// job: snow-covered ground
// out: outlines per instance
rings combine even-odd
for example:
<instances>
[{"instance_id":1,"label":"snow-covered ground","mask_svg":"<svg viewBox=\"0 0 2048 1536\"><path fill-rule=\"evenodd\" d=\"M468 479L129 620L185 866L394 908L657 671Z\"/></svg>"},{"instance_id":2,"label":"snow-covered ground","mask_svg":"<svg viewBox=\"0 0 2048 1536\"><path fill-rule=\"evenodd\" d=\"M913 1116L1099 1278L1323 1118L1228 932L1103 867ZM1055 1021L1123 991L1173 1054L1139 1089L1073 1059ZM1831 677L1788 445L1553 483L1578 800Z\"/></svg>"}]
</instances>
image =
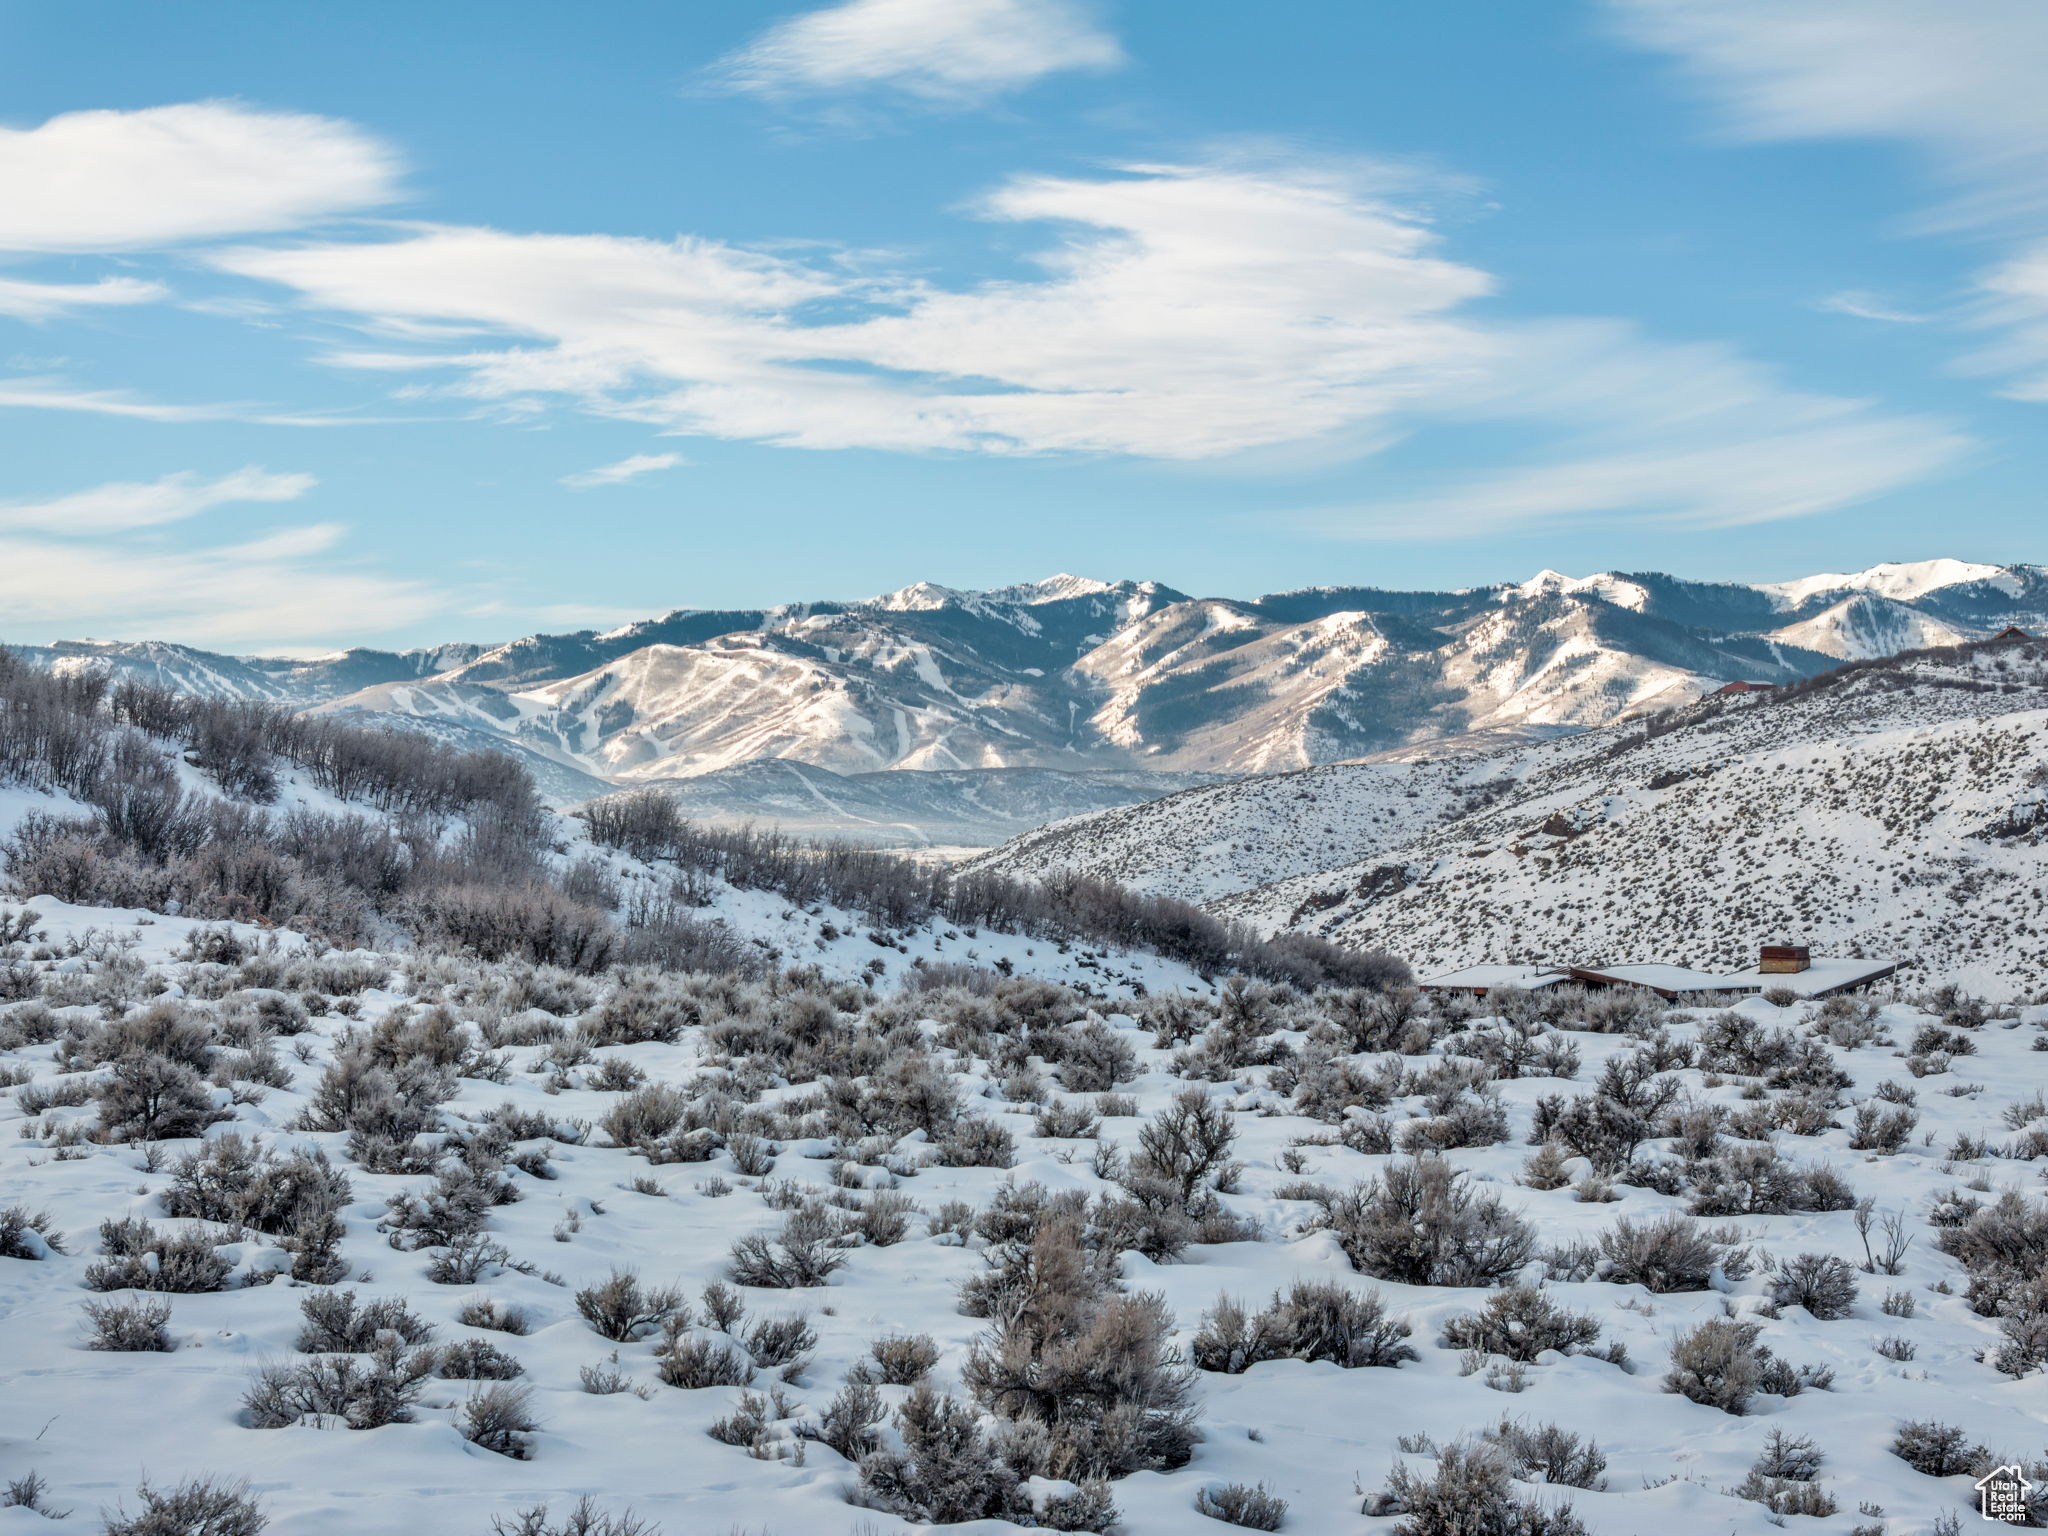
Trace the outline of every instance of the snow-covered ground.
<instances>
[{"instance_id":1,"label":"snow-covered ground","mask_svg":"<svg viewBox=\"0 0 2048 1536\"><path fill-rule=\"evenodd\" d=\"M938 1167L922 1132L859 1151L821 1136L781 1139L771 1173L742 1173L730 1146L703 1162L650 1163L600 1130L627 1070L692 1091L730 1079L710 1024L687 1024L674 1042L603 1046L563 1068L539 1035L591 1015L606 984L558 981L547 1008L513 1009L494 991L521 971L383 957L383 985L339 995L286 968L314 948L293 936L233 930L259 956L249 977L181 957L199 925L174 917L30 902L35 932L0 961L15 996L37 992L74 1033L168 996L206 1018L299 1000L306 1027L276 1040L280 1084L213 1090L232 1117L207 1131L325 1153L350 1179L339 1287L295 1283L277 1237L204 1225L234 1268L227 1290L170 1296L170 1352L104 1353L86 1348L86 1285L104 1221L167 1221L164 1195L194 1138L140 1145L90 1140L98 1111L61 1090L106 1076L60 1072L57 1041L20 1039L32 1001L0 1003L0 1066L23 1082L0 1098L0 1206L47 1212L65 1253L0 1261L0 1486L36 1473L70 1526L0 1507L0 1532L94 1529L95 1511L199 1472L247 1478L278 1532L307 1536L488 1532L492 1518L546 1501L560 1514L581 1495L656 1523L668 1535L848 1536L931 1529L846 1500L856 1468L821 1442L804 1438L875 1338L926 1332L940 1348L934 1383L957 1393L966 1351L991 1325L959 1311L959 1287L989 1263L983 1237L961 1238L946 1203L986 1207L1005 1185L1114 1194L1098 1144L1134 1151L1140 1129L1190 1085L1227 1110L1243 1172L1218 1199L1255 1237L1191 1246L1172 1263L1121 1255L1123 1285L1163 1295L1183 1349L1221 1294L1255 1304L1301 1277L1379 1293L1420 1357L1394 1370L1280 1358L1234 1375L1200 1372L1201 1441L1188 1465L1129 1476L1111 1485L1128 1536L1226 1530L1193 1508L1204 1487L1263 1483L1289 1505L1283 1530L1312 1535L1391 1531L1397 1518L1360 1512L1398 1462L1427 1474L1436 1448L1509 1418L1593 1437L1607 1458L1601 1488L1520 1488L1544 1502L1568 1497L1591 1532L1763 1533L1782 1521L1818 1532L1928 1532L1951 1509L1973 1524L1969 1475L1925 1476L1888 1450L1905 1420L1943 1420L1994 1451L2038 1459L2048 1438L2048 1384L2038 1367L2015 1379L1978 1358L2003 1342L1998 1321L1969 1310L1960 1263L1937 1249L1930 1213L2012 1187L2037 1201L2042 1163L1997 1155L2043 1125L2048 1009L2027 1008L1961 1031L1973 1052L1921 1077L1901 1058L1932 1019L1895 1000L1882 1009L1873 1043L1819 1047L1851 1080L1833 1113L1721 1146L1774 1146L1788 1166L1831 1169L1913 1237L1896 1276L1860 1272L1848 1315L1826 1321L1770 1302L1776 1264L1809 1251L1863 1261L1852 1208L1732 1217L1752 1262L1723 1266L1705 1286L1662 1293L1594 1278L1551 1281L1550 1299L1593 1318L1631 1364L1547 1353L1519 1373L1438 1344L1443 1325L1484 1305L1486 1289L1399 1284L1360 1275L1306 1193L1347 1188L1404 1160L1342 1144L1345 1119L1300 1114L1275 1066L1180 1063L1140 1027L1127 976L1157 993L1194 980L1135 957L1089 963L1020 941L928 935L932 954L1094 984L1093 1012L1135 1052L1096 1138L1038 1138L1028 1094L1082 1107L1098 1099L945 1047L916 996L888 1003L910 957L858 935L822 939L819 914L776 913L765 898L735 919L803 931L786 953L847 977L883 962L873 997L892 1018L917 1020L968 1106L1016 1138L1012 1167ZM518 1026L538 1043L506 1046L443 1107L445 1135L507 1104L554 1136L517 1142L512 1200L488 1210L485 1233L532 1273L499 1268L475 1285L434 1284L431 1250L398 1248L381 1227L429 1175L370 1173L349 1157L346 1134L295 1129L346 1031L443 1001L473 1037ZM855 1204L888 1185L915 1203L902 1242L849 1242L827 1285L742 1291L751 1319L803 1313L818 1339L787 1385L761 1370L787 1403L750 1452L707 1433L736 1406L734 1388L678 1389L657 1380L653 1339L608 1343L579 1316L574 1295L622 1265L695 1297L723 1278L735 1239L776 1229L799 1194ZM404 1300L443 1344L486 1340L519 1360L539 1424L522 1461L471 1445L455 1427L476 1382L430 1378L411 1420L372 1429L248 1427L242 1401L259 1368L293 1361L304 1301L339 1288ZM1685 1207L1685 1197L1620 1182L1607 1202L1519 1183L1541 1099L1587 1092L1607 1061L1639 1047L1629 1035L1562 1031L1582 1058L1574 1081L1523 1075L1496 1084L1509 1135L1446 1155L1533 1224L1543 1250ZM1724 1315L1758 1324L1762 1343L1795 1366L1832 1369L1828 1389L1759 1397L1738 1417L1664 1390L1673 1338ZM1837 1514L1782 1517L1732 1493L1774 1429L1814 1439ZM1853 1108L1888 1080L1917 1095L1918 1126L1894 1156L1850 1149ZM1752 1113L1792 1096L1736 1074L1673 1066L1681 1105ZM1333 1000L1272 998L1259 1051L1302 1047ZM1391 1059L1413 1078L1471 1039L1477 1025L1440 1034L1432 1054L1348 1058L1363 1073ZM529 1314L520 1336L463 1325L457 1314L486 1297ZM1764 1027L1813 1025L1817 1010L1750 999L1734 1011ZM634 1391L593 1395L578 1374L614 1356ZM1695 1039L1704 1016L1660 1020L1667 1049ZM818 1086L757 1082L768 1106ZM1387 1103L1396 1124L1426 1107L1412 1092ZM1653 1138L1638 1156L1675 1162L1674 1143ZM986 1534L1018 1527L989 1519L947 1529ZM958 996L926 993L932 1011L960 1010ZM61 1101L30 1114L23 1092Z\"/></svg>"}]
</instances>

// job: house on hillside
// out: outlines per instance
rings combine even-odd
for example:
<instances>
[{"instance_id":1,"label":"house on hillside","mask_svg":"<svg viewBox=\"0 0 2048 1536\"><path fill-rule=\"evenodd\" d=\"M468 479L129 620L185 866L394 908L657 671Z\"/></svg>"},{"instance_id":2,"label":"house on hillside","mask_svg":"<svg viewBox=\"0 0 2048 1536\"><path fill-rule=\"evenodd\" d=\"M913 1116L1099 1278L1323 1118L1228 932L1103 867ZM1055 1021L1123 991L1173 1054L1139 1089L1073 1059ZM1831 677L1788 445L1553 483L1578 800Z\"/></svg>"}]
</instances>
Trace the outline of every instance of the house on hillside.
<instances>
[{"instance_id":1,"label":"house on hillside","mask_svg":"<svg viewBox=\"0 0 2048 1536\"><path fill-rule=\"evenodd\" d=\"M1418 983L1421 991L1459 993L1483 998L1491 991L1505 987L1526 990L1536 990L1571 979L1564 968L1509 964L1484 964L1467 967L1428 978Z\"/></svg>"},{"instance_id":2,"label":"house on hillside","mask_svg":"<svg viewBox=\"0 0 2048 1536\"><path fill-rule=\"evenodd\" d=\"M1710 696L1739 695L1748 693L1773 691L1775 685L1765 683L1737 680L1728 683L1713 691Z\"/></svg>"},{"instance_id":3,"label":"house on hillside","mask_svg":"<svg viewBox=\"0 0 2048 1536\"><path fill-rule=\"evenodd\" d=\"M1895 960L1813 956L1807 946L1762 945L1756 966L1729 973L1714 973L1662 961L1613 965L1477 965L1420 980L1417 984L1424 992L1457 992L1479 997L1498 987L1537 988L1566 982L1595 989L1623 986L1641 987L1673 1002L1723 995L1755 995L1782 988L1804 998L1817 999L1865 989L1898 973L1904 962Z\"/></svg>"},{"instance_id":4,"label":"house on hillside","mask_svg":"<svg viewBox=\"0 0 2048 1536\"><path fill-rule=\"evenodd\" d=\"M1783 988L1805 998L1818 999L1864 989L1897 974L1904 962L1894 960L1812 956L1806 946L1762 945L1758 966L1724 977L1728 990L1757 993Z\"/></svg>"}]
</instances>

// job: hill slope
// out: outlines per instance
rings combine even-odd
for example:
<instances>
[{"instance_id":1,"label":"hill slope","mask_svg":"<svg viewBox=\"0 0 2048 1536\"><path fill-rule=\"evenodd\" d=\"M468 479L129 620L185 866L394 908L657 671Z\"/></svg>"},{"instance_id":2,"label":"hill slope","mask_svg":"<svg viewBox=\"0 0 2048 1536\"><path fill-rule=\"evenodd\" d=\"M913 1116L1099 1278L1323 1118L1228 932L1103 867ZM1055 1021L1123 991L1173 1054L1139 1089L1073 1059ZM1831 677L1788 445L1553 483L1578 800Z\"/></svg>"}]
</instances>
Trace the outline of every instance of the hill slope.
<instances>
[{"instance_id":1,"label":"hill slope","mask_svg":"<svg viewBox=\"0 0 2048 1536\"><path fill-rule=\"evenodd\" d=\"M1984 644L1844 669L1795 690L1707 699L1644 727L1628 725L1441 763L1356 763L1199 790L1038 830L984 857L983 865L1025 877L1058 872L1106 873L1136 887L1181 895L1270 931L1289 930L1390 948L1425 972L1486 961L1670 959L1723 970L1750 959L1756 943L1791 939L1836 952L1903 957L1923 976L2003 992L2034 987L2048 965L2048 895L2039 876L2048 768L2048 645Z\"/></svg>"}]
</instances>

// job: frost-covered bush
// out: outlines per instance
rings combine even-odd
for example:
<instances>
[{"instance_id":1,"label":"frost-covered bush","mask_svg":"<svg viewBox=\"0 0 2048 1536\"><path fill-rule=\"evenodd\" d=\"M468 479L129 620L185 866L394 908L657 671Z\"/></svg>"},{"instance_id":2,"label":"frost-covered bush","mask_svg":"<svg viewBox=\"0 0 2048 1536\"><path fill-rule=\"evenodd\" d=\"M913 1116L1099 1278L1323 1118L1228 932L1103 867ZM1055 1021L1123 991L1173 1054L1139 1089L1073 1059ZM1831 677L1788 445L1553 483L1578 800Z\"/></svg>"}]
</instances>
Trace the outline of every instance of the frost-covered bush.
<instances>
[{"instance_id":1,"label":"frost-covered bush","mask_svg":"<svg viewBox=\"0 0 2048 1536\"><path fill-rule=\"evenodd\" d=\"M1773 1428L1743 1482L1731 1491L1733 1495L1764 1504L1776 1516L1797 1514L1824 1518L1837 1512L1836 1500L1814 1482L1826 1460L1809 1436L1788 1436L1782 1429Z\"/></svg>"},{"instance_id":2,"label":"frost-covered bush","mask_svg":"<svg viewBox=\"0 0 2048 1536\"><path fill-rule=\"evenodd\" d=\"M271 1235L291 1234L310 1221L339 1210L353 1199L349 1178L329 1163L323 1150L294 1152L282 1158L260 1143L230 1131L209 1140L202 1149L182 1156L173 1166L172 1182L162 1195L166 1212L172 1216L246 1226Z\"/></svg>"},{"instance_id":3,"label":"frost-covered bush","mask_svg":"<svg viewBox=\"0 0 2048 1536\"><path fill-rule=\"evenodd\" d=\"M1820 1367L1792 1367L1758 1342L1762 1325L1713 1317L1678 1337L1672 1345L1670 1370L1665 1379L1665 1389L1733 1415L1746 1414L1752 1397L1761 1392L1791 1397L1808 1388L1825 1388L1832 1382L1832 1372Z\"/></svg>"},{"instance_id":4,"label":"frost-covered bush","mask_svg":"<svg viewBox=\"0 0 2048 1536\"><path fill-rule=\"evenodd\" d=\"M1441 1157L1430 1156L1390 1165L1380 1177L1331 1199L1318 1221L1333 1232L1357 1271L1385 1280L1418 1285L1478 1286L1498 1283L1520 1269L1534 1254L1534 1233L1524 1220L1508 1208L1497 1193L1470 1184Z\"/></svg>"},{"instance_id":5,"label":"frost-covered bush","mask_svg":"<svg viewBox=\"0 0 2048 1536\"><path fill-rule=\"evenodd\" d=\"M665 1327L674 1320L688 1327L689 1309L678 1287L645 1287L634 1270L614 1268L606 1279L576 1291L575 1302L578 1312L603 1338L625 1343Z\"/></svg>"},{"instance_id":6,"label":"frost-covered bush","mask_svg":"<svg viewBox=\"0 0 2048 1536\"><path fill-rule=\"evenodd\" d=\"M190 1479L164 1491L144 1481L135 1492L142 1508L131 1516L123 1506L106 1515L101 1536L258 1536L270 1523L250 1494L246 1480L234 1482L202 1477Z\"/></svg>"},{"instance_id":7,"label":"frost-covered bush","mask_svg":"<svg viewBox=\"0 0 2048 1536\"><path fill-rule=\"evenodd\" d=\"M405 1345L421 1345L433 1338L434 1327L413 1312L402 1297L377 1298L358 1304L354 1290L313 1292L303 1297L300 1306L304 1322L293 1346L301 1353L369 1353L390 1337Z\"/></svg>"},{"instance_id":8,"label":"frost-covered bush","mask_svg":"<svg viewBox=\"0 0 2048 1536\"><path fill-rule=\"evenodd\" d=\"M1236 1374L1260 1362L1278 1359L1329 1360L1345 1368L1394 1367L1420 1357L1404 1341L1413 1330L1405 1320L1388 1317L1378 1292L1359 1292L1337 1282L1297 1281L1286 1294L1276 1293L1268 1307L1253 1316L1231 1297L1223 1297L1203 1318L1192 1344L1191 1359L1199 1369Z\"/></svg>"},{"instance_id":9,"label":"frost-covered bush","mask_svg":"<svg viewBox=\"0 0 2048 1536\"><path fill-rule=\"evenodd\" d=\"M1824 1163L1802 1169L1779 1157L1770 1145L1745 1143L1726 1148L1712 1156L1694 1161L1686 1170L1695 1194L1688 1208L1693 1215L1716 1216L1781 1213L1811 1210L1841 1210L1853 1208L1856 1196L1843 1179Z\"/></svg>"},{"instance_id":10,"label":"frost-covered bush","mask_svg":"<svg viewBox=\"0 0 2048 1536\"><path fill-rule=\"evenodd\" d=\"M442 1378L468 1380L508 1380L524 1375L524 1364L489 1341L465 1339L444 1347L437 1358L435 1374Z\"/></svg>"},{"instance_id":11,"label":"frost-covered bush","mask_svg":"<svg viewBox=\"0 0 2048 1536\"><path fill-rule=\"evenodd\" d=\"M169 1352L175 1348L167 1328L171 1313L170 1303L159 1298L146 1300L87 1302L82 1307L92 1331L86 1347L95 1350L114 1352Z\"/></svg>"},{"instance_id":12,"label":"frost-covered bush","mask_svg":"<svg viewBox=\"0 0 2048 1536\"><path fill-rule=\"evenodd\" d=\"M909 1519L944 1524L1028 1514L1030 1506L1018 1473L1008 1464L981 1425L980 1416L971 1405L922 1385L914 1389L895 1415L903 1450L875 1450L859 1463L859 1491L863 1502Z\"/></svg>"},{"instance_id":13,"label":"frost-covered bush","mask_svg":"<svg viewBox=\"0 0 2048 1536\"><path fill-rule=\"evenodd\" d=\"M1498 1445L1483 1441L1445 1446L1438 1454L1434 1475L1426 1477L1397 1462L1382 1492L1366 1501L1365 1513L1377 1516L1400 1515L1395 1536L1586 1536L1586 1528L1567 1503L1550 1503L1518 1491L1511 1459Z\"/></svg>"},{"instance_id":14,"label":"frost-covered bush","mask_svg":"<svg viewBox=\"0 0 2048 1536\"><path fill-rule=\"evenodd\" d=\"M1136 1075L1137 1061L1135 1050L1121 1032L1095 1020L1066 1029L1056 1050L1041 1053L1056 1063L1061 1087L1072 1093L1094 1093L1108 1091Z\"/></svg>"},{"instance_id":15,"label":"frost-covered bush","mask_svg":"<svg viewBox=\"0 0 2048 1536\"><path fill-rule=\"evenodd\" d=\"M1451 1318L1444 1324L1443 1341L1446 1348L1473 1350L1527 1363L1548 1350L1572 1355L1592 1348L1600 1338L1601 1326L1591 1315L1572 1312L1554 1303L1540 1287L1505 1286L1490 1296L1480 1312Z\"/></svg>"},{"instance_id":16,"label":"frost-covered bush","mask_svg":"<svg viewBox=\"0 0 2048 1536\"><path fill-rule=\"evenodd\" d=\"M850 1382L899 1386L913 1386L923 1381L938 1362L939 1352L936 1344L928 1334L890 1336L871 1342L868 1359L857 1362L847 1374Z\"/></svg>"},{"instance_id":17,"label":"frost-covered bush","mask_svg":"<svg viewBox=\"0 0 2048 1536\"><path fill-rule=\"evenodd\" d=\"M729 1277L739 1284L765 1288L788 1289L822 1286L848 1261L846 1251L834 1245L840 1236L840 1225L830 1208L812 1201L791 1212L777 1235L749 1234L733 1242L728 1268Z\"/></svg>"},{"instance_id":18,"label":"frost-covered bush","mask_svg":"<svg viewBox=\"0 0 2048 1536\"><path fill-rule=\"evenodd\" d=\"M961 1117L945 1128L934 1142L935 1161L941 1166L1007 1168L1015 1163L1015 1138L1008 1129L989 1119L978 1117Z\"/></svg>"},{"instance_id":19,"label":"frost-covered bush","mask_svg":"<svg viewBox=\"0 0 2048 1536\"><path fill-rule=\"evenodd\" d=\"M1191 1087L1177 1094L1173 1102L1139 1130L1139 1151L1132 1161L1133 1176L1157 1180L1176 1191L1183 1206L1205 1190L1231 1188L1240 1169L1228 1156L1236 1135L1228 1110L1211 1100L1203 1090Z\"/></svg>"},{"instance_id":20,"label":"frost-covered bush","mask_svg":"<svg viewBox=\"0 0 2048 1536\"><path fill-rule=\"evenodd\" d=\"M163 1233L141 1219L104 1222L100 1229L102 1249L109 1256L91 1264L84 1275L87 1287L99 1292L127 1289L176 1293L198 1293L225 1290L234 1265L216 1249L203 1231L195 1228L173 1233Z\"/></svg>"},{"instance_id":21,"label":"frost-covered bush","mask_svg":"<svg viewBox=\"0 0 2048 1536\"><path fill-rule=\"evenodd\" d=\"M16 1204L0 1210L0 1258L40 1260L51 1254L65 1253L62 1235L56 1229L53 1220L46 1211L31 1211L26 1205Z\"/></svg>"},{"instance_id":22,"label":"frost-covered bush","mask_svg":"<svg viewBox=\"0 0 2048 1536\"><path fill-rule=\"evenodd\" d=\"M687 1391L716 1386L748 1386L757 1372L754 1363L740 1346L723 1337L707 1339L688 1331L686 1326L673 1318L666 1327L663 1338L657 1349L657 1374L664 1383Z\"/></svg>"},{"instance_id":23,"label":"frost-covered bush","mask_svg":"<svg viewBox=\"0 0 2048 1536\"><path fill-rule=\"evenodd\" d=\"M412 1421L414 1408L437 1362L437 1352L427 1347L407 1352L396 1339L380 1343L371 1355L329 1354L316 1356L300 1363L261 1367L243 1398L245 1422L256 1428L283 1428L310 1418L336 1418L354 1430Z\"/></svg>"},{"instance_id":24,"label":"frost-covered bush","mask_svg":"<svg viewBox=\"0 0 2048 1536\"><path fill-rule=\"evenodd\" d=\"M490 1536L660 1536L660 1529L634 1516L630 1508L616 1515L602 1511L587 1494L560 1517L551 1517L547 1504L529 1507L509 1517L494 1517Z\"/></svg>"},{"instance_id":25,"label":"frost-covered bush","mask_svg":"<svg viewBox=\"0 0 2048 1536\"><path fill-rule=\"evenodd\" d=\"M98 1083L94 1092L99 1114L98 1137L104 1141L152 1141L201 1135L208 1126L232 1116L215 1104L213 1087L190 1065L165 1055L140 1053L125 1056L114 1062L109 1075Z\"/></svg>"},{"instance_id":26,"label":"frost-covered bush","mask_svg":"<svg viewBox=\"0 0 2048 1536\"><path fill-rule=\"evenodd\" d=\"M1640 1223L1624 1216L1599 1237L1599 1247L1604 1263L1599 1277L1620 1284L1640 1284L1655 1294L1706 1289L1716 1266L1724 1261L1729 1246L1685 1216L1669 1213Z\"/></svg>"},{"instance_id":27,"label":"frost-covered bush","mask_svg":"<svg viewBox=\"0 0 2048 1536\"><path fill-rule=\"evenodd\" d=\"M1288 1505L1265 1485L1226 1484L1207 1486L1198 1490L1193 1504L1197 1512L1213 1519L1248 1529L1268 1532L1279 1531L1283 1526Z\"/></svg>"},{"instance_id":28,"label":"frost-covered bush","mask_svg":"<svg viewBox=\"0 0 2048 1536\"><path fill-rule=\"evenodd\" d=\"M1892 1446L1893 1453L1917 1471L1936 1478L1979 1472L1991 1455L1983 1445L1971 1442L1963 1430L1956 1426L1928 1420L1906 1422L1899 1428Z\"/></svg>"},{"instance_id":29,"label":"frost-covered bush","mask_svg":"<svg viewBox=\"0 0 2048 1536\"><path fill-rule=\"evenodd\" d=\"M998 1325L970 1351L960 1376L976 1400L1039 1446L1031 1470L1039 1475L1079 1481L1183 1465L1199 1437L1193 1400L1194 1374L1168 1342L1173 1316L1157 1294L1124 1295L1091 1260L1071 1223L1042 1224L1013 1268L1019 1276L1007 1305L994 1313Z\"/></svg>"},{"instance_id":30,"label":"frost-covered bush","mask_svg":"<svg viewBox=\"0 0 2048 1536\"><path fill-rule=\"evenodd\" d=\"M1852 1149L1872 1151L1893 1156L1906 1145L1918 1123L1918 1113L1908 1107L1882 1105L1875 1100L1863 1100L1854 1107L1849 1145Z\"/></svg>"},{"instance_id":31,"label":"frost-covered bush","mask_svg":"<svg viewBox=\"0 0 2048 1536\"><path fill-rule=\"evenodd\" d=\"M669 1135L683 1120L690 1105L689 1097L678 1089L667 1084L656 1083L634 1089L612 1105L601 1124L614 1144L623 1147L643 1147Z\"/></svg>"},{"instance_id":32,"label":"frost-covered bush","mask_svg":"<svg viewBox=\"0 0 2048 1536\"><path fill-rule=\"evenodd\" d=\"M532 1407L533 1389L497 1381L474 1392L461 1408L456 1427L463 1438L485 1450L517 1460L527 1459L531 1453L531 1434L540 1427Z\"/></svg>"},{"instance_id":33,"label":"frost-covered bush","mask_svg":"<svg viewBox=\"0 0 2048 1536\"><path fill-rule=\"evenodd\" d=\"M1816 1319L1833 1320L1848 1316L1859 1292L1853 1267L1839 1256L1807 1253L1783 1263L1772 1280L1772 1297L1781 1306L1797 1305L1805 1307Z\"/></svg>"},{"instance_id":34,"label":"frost-covered bush","mask_svg":"<svg viewBox=\"0 0 2048 1536\"><path fill-rule=\"evenodd\" d=\"M1554 1424L1530 1426L1505 1418L1496 1426L1481 1433L1480 1441L1495 1448L1507 1457L1516 1478L1594 1491L1604 1490L1607 1459L1595 1440L1574 1435Z\"/></svg>"}]
</instances>

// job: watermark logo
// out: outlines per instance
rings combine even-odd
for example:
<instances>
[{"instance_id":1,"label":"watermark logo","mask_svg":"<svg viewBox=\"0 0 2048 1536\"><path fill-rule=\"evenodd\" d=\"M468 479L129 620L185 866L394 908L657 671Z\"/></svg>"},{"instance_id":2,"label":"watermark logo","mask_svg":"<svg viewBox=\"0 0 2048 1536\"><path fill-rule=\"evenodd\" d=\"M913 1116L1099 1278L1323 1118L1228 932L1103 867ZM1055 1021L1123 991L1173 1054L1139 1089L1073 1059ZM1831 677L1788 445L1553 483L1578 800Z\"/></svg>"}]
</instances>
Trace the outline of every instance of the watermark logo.
<instances>
[{"instance_id":1,"label":"watermark logo","mask_svg":"<svg viewBox=\"0 0 2048 1536\"><path fill-rule=\"evenodd\" d=\"M2028 1524L2027 1497L2034 1485L2025 1478L2017 1465L1999 1466L1974 1484L1980 1496L1980 1511L1985 1520L2023 1526Z\"/></svg>"}]
</instances>

